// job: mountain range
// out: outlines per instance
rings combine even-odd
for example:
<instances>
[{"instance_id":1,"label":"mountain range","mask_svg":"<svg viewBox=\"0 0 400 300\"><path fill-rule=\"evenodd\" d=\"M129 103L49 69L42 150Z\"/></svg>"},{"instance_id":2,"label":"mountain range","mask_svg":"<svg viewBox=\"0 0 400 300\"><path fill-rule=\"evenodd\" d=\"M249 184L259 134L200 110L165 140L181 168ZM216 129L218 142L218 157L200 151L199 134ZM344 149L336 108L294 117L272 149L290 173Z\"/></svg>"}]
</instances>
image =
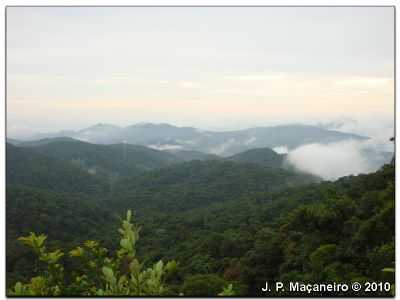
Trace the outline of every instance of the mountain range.
<instances>
[{"instance_id":1,"label":"mountain range","mask_svg":"<svg viewBox=\"0 0 400 300\"><path fill-rule=\"evenodd\" d=\"M179 127L163 123L159 124L147 123L140 123L126 127L122 127L110 124L100 123L81 130L71 131L64 130L59 132L34 135L30 140L36 140L50 138L65 138L67 137L86 142L97 144L117 144L124 143L147 146L154 149L161 150L176 151L180 150L189 151L197 151L226 157L232 155L255 148L262 148L266 147L273 148L282 146L290 150L304 144L313 143L327 143L348 140L364 140L369 138L362 136L338 131L328 130L322 127L296 124L265 127L257 127L240 130L222 132L203 130L192 127ZM9 141L14 144L22 143L21 141L11 140Z\"/></svg>"}]
</instances>

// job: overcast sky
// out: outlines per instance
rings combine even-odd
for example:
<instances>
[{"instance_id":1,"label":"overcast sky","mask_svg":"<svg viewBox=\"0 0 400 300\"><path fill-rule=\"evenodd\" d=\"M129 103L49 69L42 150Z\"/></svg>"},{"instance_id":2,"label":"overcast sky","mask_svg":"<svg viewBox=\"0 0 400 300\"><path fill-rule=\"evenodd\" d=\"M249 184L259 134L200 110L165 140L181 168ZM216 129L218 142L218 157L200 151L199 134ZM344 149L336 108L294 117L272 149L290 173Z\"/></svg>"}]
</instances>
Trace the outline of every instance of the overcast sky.
<instances>
[{"instance_id":1,"label":"overcast sky","mask_svg":"<svg viewBox=\"0 0 400 300\"><path fill-rule=\"evenodd\" d=\"M77 129L100 122L128 125L139 122L163 122L207 128L227 128L290 122L306 122L339 118L372 119L393 122L394 104L393 80L394 64L394 8L293 8L254 8L139 8L28 8L8 7L7 12L7 121L9 135L17 135L32 131L52 131L60 129Z\"/></svg>"}]
</instances>

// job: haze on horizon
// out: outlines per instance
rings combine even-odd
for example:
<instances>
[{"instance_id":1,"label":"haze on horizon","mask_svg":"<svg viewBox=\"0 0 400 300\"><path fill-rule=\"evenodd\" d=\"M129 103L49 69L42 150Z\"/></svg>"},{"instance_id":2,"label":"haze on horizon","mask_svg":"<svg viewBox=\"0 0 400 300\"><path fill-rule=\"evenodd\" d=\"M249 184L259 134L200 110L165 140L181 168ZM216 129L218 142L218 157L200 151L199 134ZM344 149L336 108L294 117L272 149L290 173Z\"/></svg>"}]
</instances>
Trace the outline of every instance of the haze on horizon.
<instances>
[{"instance_id":1,"label":"haze on horizon","mask_svg":"<svg viewBox=\"0 0 400 300\"><path fill-rule=\"evenodd\" d=\"M125 126L140 122L169 123L180 126L192 126L207 129L240 128L261 125L303 122L308 123L327 122L340 118L357 120L376 128L394 126L394 9L390 7L279 7L250 8L182 7L178 8L132 7L128 8L38 7L7 7L7 135L16 136L30 133L82 128L101 122Z\"/></svg>"}]
</instances>

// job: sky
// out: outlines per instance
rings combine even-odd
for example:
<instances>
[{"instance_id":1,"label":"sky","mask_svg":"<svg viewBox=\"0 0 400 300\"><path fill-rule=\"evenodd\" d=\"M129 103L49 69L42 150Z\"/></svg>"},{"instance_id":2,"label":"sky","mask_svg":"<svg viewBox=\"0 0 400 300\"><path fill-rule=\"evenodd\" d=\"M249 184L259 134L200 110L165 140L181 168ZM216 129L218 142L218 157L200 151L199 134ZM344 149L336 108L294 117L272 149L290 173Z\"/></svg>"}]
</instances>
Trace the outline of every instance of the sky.
<instances>
[{"instance_id":1,"label":"sky","mask_svg":"<svg viewBox=\"0 0 400 300\"><path fill-rule=\"evenodd\" d=\"M393 127L394 101L394 9L389 7L246 7L163 7L105 7L101 8L55 7L7 7L7 130L9 136L17 137L32 133L82 128L101 122L125 126L140 122L170 123L180 126L193 126L206 129L237 129L245 127L298 122L308 123L327 122L338 119L354 120L368 124L377 130L380 126Z\"/></svg>"}]
</instances>

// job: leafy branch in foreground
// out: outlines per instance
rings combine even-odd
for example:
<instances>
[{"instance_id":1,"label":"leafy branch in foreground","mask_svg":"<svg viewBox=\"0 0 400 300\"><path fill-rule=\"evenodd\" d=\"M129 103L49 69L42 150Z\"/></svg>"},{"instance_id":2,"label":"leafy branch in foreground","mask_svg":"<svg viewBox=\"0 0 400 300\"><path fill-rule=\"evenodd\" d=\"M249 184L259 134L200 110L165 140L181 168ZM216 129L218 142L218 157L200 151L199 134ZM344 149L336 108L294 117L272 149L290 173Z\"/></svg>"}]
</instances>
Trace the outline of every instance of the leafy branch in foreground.
<instances>
[{"instance_id":1,"label":"leafy branch in foreground","mask_svg":"<svg viewBox=\"0 0 400 300\"><path fill-rule=\"evenodd\" d=\"M69 251L70 265L76 267L69 273L64 275L64 267L60 262L65 253L60 250L48 251L45 246L46 235L32 233L28 236L19 238L23 243L33 249L38 258L39 262L44 263L46 269L38 276L34 277L27 283L17 282L13 289L8 290L8 295L14 296L114 296L133 295L137 296L156 295L165 295L168 289L165 284L166 274L176 272L177 264L174 260L164 264L162 259L149 268L144 268L136 256L136 244L139 238L140 228L131 222L133 214L128 210L126 217L119 230L120 236L120 246L113 257L107 257L107 249L101 247L97 241L89 240ZM233 295L232 286L228 286L220 295Z\"/></svg>"}]
</instances>

